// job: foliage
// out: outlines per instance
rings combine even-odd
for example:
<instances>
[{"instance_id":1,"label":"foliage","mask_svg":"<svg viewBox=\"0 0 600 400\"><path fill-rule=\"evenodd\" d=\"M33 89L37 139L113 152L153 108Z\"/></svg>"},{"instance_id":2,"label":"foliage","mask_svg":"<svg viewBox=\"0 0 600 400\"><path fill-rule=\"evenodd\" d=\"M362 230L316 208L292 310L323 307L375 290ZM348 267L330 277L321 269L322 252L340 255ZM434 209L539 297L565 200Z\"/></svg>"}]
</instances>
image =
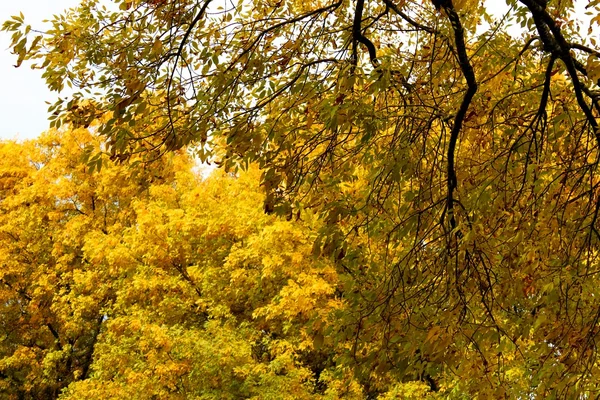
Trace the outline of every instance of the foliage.
<instances>
[{"instance_id":1,"label":"foliage","mask_svg":"<svg viewBox=\"0 0 600 400\"><path fill-rule=\"evenodd\" d=\"M89 146L100 146L87 130L76 130L65 134L51 131L36 142L22 144L2 143L1 257L3 265L0 292L2 299L2 346L0 350L0 390L6 398L56 398L65 387L62 398L251 398L315 398L315 376L311 368L325 368L311 365L314 331L307 324L308 320L322 328L329 323L329 312L343 306L331 296L338 277L327 261L311 261L307 228L262 213L262 195L250 189L257 172L238 178L218 176L202 183L191 171L191 163L182 155L161 159L160 176L151 168L118 166L108 160L101 171L90 175L80 160Z\"/></svg>"},{"instance_id":2,"label":"foliage","mask_svg":"<svg viewBox=\"0 0 600 400\"><path fill-rule=\"evenodd\" d=\"M497 398L586 398L598 396L598 244L599 70L597 44L572 15L573 1L507 0L508 12L499 20L490 17L483 2L468 0L294 1L227 2L179 0L116 0L111 4L90 0L52 20L52 29L40 36L18 16L3 25L12 35L18 65L28 60L41 69L51 90L71 86L75 94L51 107L53 126L90 127L100 133L103 143L80 151L71 145L60 161L81 155L97 174L85 181L82 165L47 180L42 189L59 191L46 198L24 185L6 206L6 230L30 228L5 246L9 277L30 282L19 285L6 277L6 290L36 298L4 301L14 314L25 303L57 313L52 318L29 312L40 339L58 341L49 360L69 359L65 352L88 354L100 325L105 344L93 352L99 373L69 386L65 396L79 396L77 390L126 391L167 396L167 391L238 396L271 396L389 397L422 396L424 383L434 396ZM166 155L189 144L201 161L213 161L235 174L250 168L250 176L199 183L173 166L173 176L163 176L163 164L179 158ZM22 360L43 359L33 344L6 362L6 370L43 377L28 381L19 373L4 382L43 382L58 374ZM4 191L34 178L26 158L13 157ZM95 266L88 272L105 281L69 297L86 259ZM176 355L169 365L163 354L150 356L142 341L153 333ZM52 207L73 205L85 214L101 200L97 219L51 211ZM138 182L109 175L125 173L113 163L129 160ZM228 346L212 347L215 329L235 351L237 362L224 356ZM73 190L92 190L96 178L110 194L82 194L70 202ZM132 359L115 355L120 335L126 335ZM152 370L152 361L166 368L149 382L138 375ZM591 29L598 25L599 1L590 0ZM80 357L67 368L88 377ZM67 300L51 303L57 292L48 287L64 288ZM266 211L288 217L286 222L260 213L260 201ZM249 188L260 180L265 199ZM31 265L43 265L55 272L35 272ZM510 28L521 25L525 33L510 36ZM268 356L247 356L266 346ZM54 393L69 382L62 380L49 389ZM74 283L57 284L71 274ZM96 322L77 320L93 314ZM65 190L49 185L65 181ZM248 367L236 372L235 362Z\"/></svg>"},{"instance_id":3,"label":"foliage","mask_svg":"<svg viewBox=\"0 0 600 400\"><path fill-rule=\"evenodd\" d=\"M1 256L3 265L0 290L1 301L0 392L4 398L123 399L213 398L300 399L362 398L363 387L338 360L350 343L323 337L340 322L333 318L346 307L338 292L339 277L330 260L312 257L312 240L319 223L285 221L263 214L263 195L256 190L259 174L255 168L237 178L220 173L204 181L192 172L192 165L183 154L166 157L149 169L144 164L118 165L106 159L101 170L90 174L81 160L91 147L98 149L102 142L83 129L66 132L51 131L35 142L20 144L6 142L2 144Z\"/></svg>"}]
</instances>

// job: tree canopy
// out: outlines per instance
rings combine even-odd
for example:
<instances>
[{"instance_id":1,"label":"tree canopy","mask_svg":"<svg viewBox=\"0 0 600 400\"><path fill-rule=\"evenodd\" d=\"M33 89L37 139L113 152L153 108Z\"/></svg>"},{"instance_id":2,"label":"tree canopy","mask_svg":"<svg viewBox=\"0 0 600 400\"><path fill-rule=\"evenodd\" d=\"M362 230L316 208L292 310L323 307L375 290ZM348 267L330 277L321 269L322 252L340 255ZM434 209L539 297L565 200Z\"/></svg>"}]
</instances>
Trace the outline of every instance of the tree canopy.
<instances>
[{"instance_id":1,"label":"tree canopy","mask_svg":"<svg viewBox=\"0 0 600 400\"><path fill-rule=\"evenodd\" d=\"M331 259L312 256L312 243L320 220L288 221L264 214L256 167L235 177L218 172L205 181L192 172L189 158L181 154L160 159L160 174L140 166L120 166L107 160L101 172L88 173L80 160L88 145L98 149L101 142L84 129L66 132L50 131L34 142L19 144L8 142L0 145L2 201L0 207L0 257L3 266L0 277L1 310L0 389L3 398L120 399L243 399L312 399L363 398L367 381L376 378L378 391L411 395L429 392L414 372L406 382L383 373L377 376L356 378L348 365L338 363L352 343L352 338L327 334L348 329L337 325L349 308L338 292L343 282Z\"/></svg>"},{"instance_id":2,"label":"tree canopy","mask_svg":"<svg viewBox=\"0 0 600 400\"><path fill-rule=\"evenodd\" d=\"M256 329L271 338L293 333L296 342L275 355L303 367L285 374L246 371L240 387L217 386L239 382L231 377L205 383L198 377L172 384L207 388L211 385L252 397L249 381L265 379L274 388L302 387L313 378L309 395L351 396L334 390L356 391L356 397L401 396L405 383L434 396L500 398L560 397L587 398L598 395L599 291L599 176L600 51L592 34L600 22L600 1L588 0L589 27L576 17L572 0L506 0L506 13L494 18L480 0L274 0L270 1L120 0L84 0L80 6L54 17L48 32L35 31L20 15L2 25L10 33L18 67L25 61L42 70L48 86L57 92L70 87L70 94L50 107L52 126L71 133L87 127L101 142L78 151L92 173L104 174L103 166L133 168L161 179L165 161L186 146L199 160L215 163L234 175L257 166L264 194L262 209L288 219L269 222L272 238L252 241L225 256L216 245L230 233L220 232L208 246L212 255L245 266L226 279L183 263L173 266L188 283L203 280L220 287L198 289L194 311L172 311L181 324L205 318L198 335L209 335L220 312L262 327ZM201 224L202 217L192 212L169 228L175 215L148 204L148 221L164 221L157 235L135 210L139 244L118 256L118 238L93 261L94 266L133 258L156 274L163 262L176 263L195 241L195 234L156 244L171 232L185 236L184 224ZM226 204L206 204L225 222L239 213L267 221L233 194ZM236 354L249 355L246 326L221 323L230 346L241 341ZM203 343L165 327L160 333L200 358ZM155 329L141 315L137 334L118 331L139 347L145 333ZM267 293L280 279L292 281L266 306ZM224 297L221 306L204 315L212 290ZM316 350L300 363L303 341L310 337ZM92 377L69 387L68 391L95 387ZM250 268L258 259L274 278ZM329 366L314 367L322 348ZM248 216L231 223L232 232L245 226ZM92 342L99 322L86 329L87 341ZM178 297L171 306L178 310L190 301ZM94 350L94 360L110 360L110 355ZM288 224L292 232L278 232L278 224ZM312 265L320 272L303 272L303 265ZM119 199L106 207L127 207ZM330 378L329 365L335 365L336 378ZM111 280L109 266L101 278Z\"/></svg>"}]
</instances>

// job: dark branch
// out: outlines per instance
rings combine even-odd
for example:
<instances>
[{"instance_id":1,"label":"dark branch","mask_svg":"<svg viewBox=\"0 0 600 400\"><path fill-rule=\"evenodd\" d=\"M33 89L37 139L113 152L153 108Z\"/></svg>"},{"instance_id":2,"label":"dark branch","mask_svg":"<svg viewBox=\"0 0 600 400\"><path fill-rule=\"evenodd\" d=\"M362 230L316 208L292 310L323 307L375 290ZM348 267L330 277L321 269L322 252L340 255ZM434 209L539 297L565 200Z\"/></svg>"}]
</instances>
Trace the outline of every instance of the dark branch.
<instances>
[{"instance_id":1,"label":"dark branch","mask_svg":"<svg viewBox=\"0 0 600 400\"><path fill-rule=\"evenodd\" d=\"M456 223L453 211L454 201L453 193L457 186L457 181L455 167L455 152L459 134L461 130L469 107L478 87L475 75L466 50L464 31L460 19L453 6L451 0L446 0L442 4L454 31L456 49L459 65L463 75L467 82L467 89L459 109L455 117L450 136L448 149L447 180L448 191L447 198L447 209L449 216L450 225L453 230L456 226Z\"/></svg>"},{"instance_id":2,"label":"dark branch","mask_svg":"<svg viewBox=\"0 0 600 400\"><path fill-rule=\"evenodd\" d=\"M358 60L357 59L357 51L356 53L357 42L361 43L367 48L371 62L375 68L379 66L377 58L376 48L372 42L362 34L362 19L364 7L364 0L358 0L355 11L353 25L352 33L353 37L353 64L356 65Z\"/></svg>"},{"instance_id":3,"label":"dark branch","mask_svg":"<svg viewBox=\"0 0 600 400\"><path fill-rule=\"evenodd\" d=\"M384 4L392 10L403 19L415 28L425 31L432 34L437 34L436 30L428 26L423 25L419 23L414 20L400 9L397 5L390 0L383 0Z\"/></svg>"},{"instance_id":4,"label":"dark branch","mask_svg":"<svg viewBox=\"0 0 600 400\"><path fill-rule=\"evenodd\" d=\"M92 340L86 353L84 358L82 372L80 380L84 380L88 378L89 373L90 369L93 359L93 354L95 350L95 346L98 340L98 337L100 333L102 324L104 320L105 316L104 315L100 315L97 320L96 327L94 330Z\"/></svg>"},{"instance_id":5,"label":"dark branch","mask_svg":"<svg viewBox=\"0 0 600 400\"><path fill-rule=\"evenodd\" d=\"M59 350L62 350L62 346L59 334L58 333L54 327L49 323L45 324L55 339L55 342Z\"/></svg>"},{"instance_id":6,"label":"dark branch","mask_svg":"<svg viewBox=\"0 0 600 400\"><path fill-rule=\"evenodd\" d=\"M600 145L600 133L598 127L598 123L586 101L583 95L584 91L584 87L579 78L577 71L577 61L573 56L570 51L574 46L566 41L557 23L547 11L544 6L533 0L520 0L529 10L531 13L543 43L544 43L544 50L554 53L561 59L564 64L571 79L578 104L592 128L598 144Z\"/></svg>"},{"instance_id":7,"label":"dark branch","mask_svg":"<svg viewBox=\"0 0 600 400\"><path fill-rule=\"evenodd\" d=\"M177 68L177 64L178 60L182 57L183 50L187 42L190 35L195 27L198 23L203 17L208 7L212 0L206 0L200 10L190 24L185 32L178 49L175 54L175 58L173 64L173 69L168 80L167 87L167 110L171 128L171 133L173 136L173 140L175 135L173 119L172 118L172 112L170 104L170 95L173 81L175 73Z\"/></svg>"}]
</instances>

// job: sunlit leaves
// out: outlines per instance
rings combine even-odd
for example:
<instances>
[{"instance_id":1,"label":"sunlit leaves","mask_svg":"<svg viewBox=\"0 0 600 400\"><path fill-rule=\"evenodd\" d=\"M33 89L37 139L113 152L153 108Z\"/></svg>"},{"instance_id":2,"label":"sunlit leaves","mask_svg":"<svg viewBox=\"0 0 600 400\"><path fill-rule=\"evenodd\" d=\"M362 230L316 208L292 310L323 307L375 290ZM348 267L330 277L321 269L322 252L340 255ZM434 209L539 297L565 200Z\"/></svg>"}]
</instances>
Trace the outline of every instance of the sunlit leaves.
<instances>
[{"instance_id":1,"label":"sunlit leaves","mask_svg":"<svg viewBox=\"0 0 600 400\"><path fill-rule=\"evenodd\" d=\"M92 174L80 161L83 153L98 150L100 143L85 130L50 132L37 141L24 144L4 143L0 149L5 156L0 166L3 193L0 205L2 260L0 327L4 339L0 348L0 389L5 396L80 398L185 398L192 396L235 399L241 397L307 399L321 397L314 389L321 373L332 391L337 384L331 374L326 381L324 369L334 371L336 354L330 338L323 343L324 335L334 323L332 312L343 308L343 301L333 298L338 275L328 260L316 261L311 255L310 227L265 215L262 208L263 196L257 189L258 172L254 169L238 178L220 174L203 181L191 171L189 160L183 155L162 158L158 170L142 164L120 165L109 162ZM321 361L312 360L318 350Z\"/></svg>"},{"instance_id":2,"label":"sunlit leaves","mask_svg":"<svg viewBox=\"0 0 600 400\"><path fill-rule=\"evenodd\" d=\"M69 85L76 91L50 107L52 127L90 128L104 139L92 145L86 141L39 144L38 172L30 171L23 148L6 144L15 161L1 167L2 191L6 194L6 279L20 277L31 285L11 286L34 298L30 317L37 333L46 323L93 341L91 315L108 315L100 325L107 330L99 360L107 360L91 380L68 390L125 390L145 387L160 397L220 387L232 396L267 396L276 385L294 387L292 396L362 397L478 396L483 398L596 397L598 311L598 50L583 41L570 2L507 1L507 15L495 21L478 0L366 2L292 1L220 2L118 0L110 8L92 1L53 19L51 29L40 40L19 15L3 25L11 33L17 64L30 60L44 69L44 77L53 91ZM182 157L168 155L188 145L201 161L214 162L236 178L222 174L202 183L190 173ZM154 334L167 349L221 346L208 360L182 350L168 361L164 353L142 341ZM74 347L50 345L56 336L46 324L47 360L44 368L59 375L56 368ZM193 364L218 381L192 383ZM46 356L37 350L23 349L24 359L35 360ZM132 336L127 349L118 349L118 335ZM227 342L242 355L226 360ZM13 316L21 304L5 300ZM205 336L222 328L224 339ZM156 368L156 377L145 379L144 372ZM232 362L245 367L232 373Z\"/></svg>"}]
</instances>

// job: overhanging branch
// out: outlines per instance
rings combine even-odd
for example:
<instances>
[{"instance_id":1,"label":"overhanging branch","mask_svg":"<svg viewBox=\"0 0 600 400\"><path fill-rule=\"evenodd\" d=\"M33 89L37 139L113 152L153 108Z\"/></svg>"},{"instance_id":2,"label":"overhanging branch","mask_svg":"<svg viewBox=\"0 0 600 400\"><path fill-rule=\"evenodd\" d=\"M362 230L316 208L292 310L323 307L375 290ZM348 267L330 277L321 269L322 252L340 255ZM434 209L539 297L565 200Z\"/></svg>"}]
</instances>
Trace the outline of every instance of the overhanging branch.
<instances>
[{"instance_id":1,"label":"overhanging branch","mask_svg":"<svg viewBox=\"0 0 600 400\"><path fill-rule=\"evenodd\" d=\"M593 130L597 142L600 147L600 135L598 123L586 101L583 95L585 87L580 80L577 71L577 61L571 53L571 49L575 46L567 42L559 26L550 14L546 11L545 6L534 0L518 0L528 8L533 18L537 29L544 44L544 50L554 53L564 64L571 79L576 98L579 106Z\"/></svg>"},{"instance_id":2,"label":"overhanging branch","mask_svg":"<svg viewBox=\"0 0 600 400\"><path fill-rule=\"evenodd\" d=\"M364 0L357 0L357 3L354 16L352 32L353 42L353 64L356 65L358 61L357 50L357 43L363 44L367 49L369 54L370 60L374 67L378 67L379 63L377 59L377 53L375 45L362 33L362 19L364 8Z\"/></svg>"},{"instance_id":3,"label":"overhanging branch","mask_svg":"<svg viewBox=\"0 0 600 400\"><path fill-rule=\"evenodd\" d=\"M449 141L447 157L447 209L450 225L452 229L456 228L456 221L454 215L454 191L457 186L457 180L455 166L455 155L458 138L461 130L469 107L476 92L478 87L475 75L466 50L466 45L464 31L459 17L455 10L451 0L447 0L440 3L446 13L454 31L456 51L459 65L462 73L467 83L467 90L463 98L459 109L454 119Z\"/></svg>"}]
</instances>

